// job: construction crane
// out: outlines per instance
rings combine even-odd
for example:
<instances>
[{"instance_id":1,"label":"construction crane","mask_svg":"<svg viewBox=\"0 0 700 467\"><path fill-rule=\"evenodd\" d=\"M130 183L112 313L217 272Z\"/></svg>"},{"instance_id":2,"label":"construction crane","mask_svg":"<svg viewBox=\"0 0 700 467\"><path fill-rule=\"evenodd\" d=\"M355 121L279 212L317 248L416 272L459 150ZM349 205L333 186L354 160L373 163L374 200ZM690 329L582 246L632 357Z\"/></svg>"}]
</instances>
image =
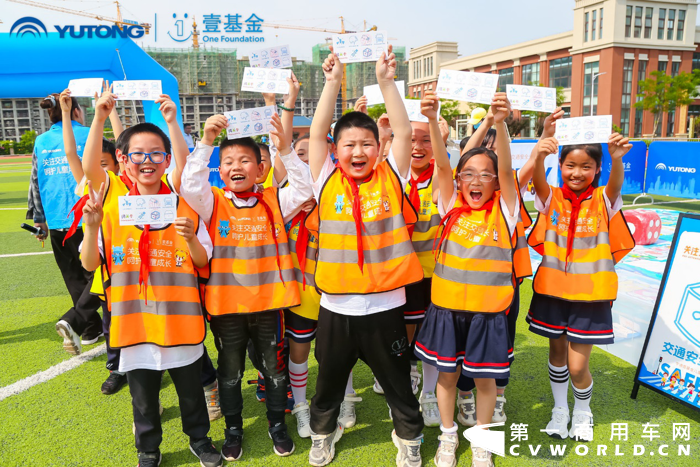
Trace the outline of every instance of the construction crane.
<instances>
[{"instance_id":1,"label":"construction crane","mask_svg":"<svg viewBox=\"0 0 700 467\"><path fill-rule=\"evenodd\" d=\"M52 10L64 13L87 17L103 21L111 22L117 25L120 29L124 26L130 26L137 25L143 27L147 35L150 32L151 24L147 23L138 23L126 21L123 20L119 2L115 1L117 12L117 18L114 18L82 11L74 10L39 2L27 0L8 0L11 2Z\"/></svg>"}]
</instances>

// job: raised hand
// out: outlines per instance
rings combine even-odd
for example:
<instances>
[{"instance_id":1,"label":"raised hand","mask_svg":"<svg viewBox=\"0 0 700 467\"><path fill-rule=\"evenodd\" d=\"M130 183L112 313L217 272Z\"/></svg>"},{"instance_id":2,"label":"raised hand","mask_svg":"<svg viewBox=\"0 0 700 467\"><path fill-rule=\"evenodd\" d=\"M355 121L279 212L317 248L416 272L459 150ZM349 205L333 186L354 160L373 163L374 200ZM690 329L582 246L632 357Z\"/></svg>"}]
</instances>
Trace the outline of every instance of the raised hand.
<instances>
[{"instance_id":1,"label":"raised hand","mask_svg":"<svg viewBox=\"0 0 700 467\"><path fill-rule=\"evenodd\" d=\"M117 95L112 94L110 86L110 90L102 93L102 94L95 104L95 118L101 121L105 121L114 108L116 104Z\"/></svg>"},{"instance_id":2,"label":"raised hand","mask_svg":"<svg viewBox=\"0 0 700 467\"><path fill-rule=\"evenodd\" d=\"M83 220L86 226L97 227L101 224L103 217L103 207L102 205L104 197L105 187L105 182L101 183L99 192L96 195L93 190L92 181L88 179L88 190L89 198L83 208Z\"/></svg>"},{"instance_id":3,"label":"raised hand","mask_svg":"<svg viewBox=\"0 0 700 467\"><path fill-rule=\"evenodd\" d=\"M506 118L510 115L511 111L511 105L507 98L506 92L496 92L494 96L493 100L491 104L494 121L495 124L499 124L504 122Z\"/></svg>"},{"instance_id":4,"label":"raised hand","mask_svg":"<svg viewBox=\"0 0 700 467\"><path fill-rule=\"evenodd\" d=\"M221 132L224 129L228 126L228 120L224 115L218 114L210 117L206 120L203 132L203 136L201 142L203 144L211 146L216 138Z\"/></svg>"},{"instance_id":5,"label":"raised hand","mask_svg":"<svg viewBox=\"0 0 700 467\"><path fill-rule=\"evenodd\" d=\"M275 113L272 117L270 121L274 129L270 131L270 136L274 145L277 147L281 154L285 154L290 146L291 142L287 137L284 130L281 119L279 115Z\"/></svg>"},{"instance_id":6,"label":"raised hand","mask_svg":"<svg viewBox=\"0 0 700 467\"><path fill-rule=\"evenodd\" d=\"M300 84L298 80L293 71L292 70L291 75L288 79L287 77L287 82L289 86L289 93L285 97L285 107L294 108L300 88Z\"/></svg>"},{"instance_id":7,"label":"raised hand","mask_svg":"<svg viewBox=\"0 0 700 467\"><path fill-rule=\"evenodd\" d=\"M337 56L333 51L333 47L330 46L331 53L325 60L322 66L324 72L324 76L327 82L338 82L338 83L342 80L343 70L342 64Z\"/></svg>"},{"instance_id":8,"label":"raised hand","mask_svg":"<svg viewBox=\"0 0 700 467\"><path fill-rule=\"evenodd\" d=\"M549 137L548 138L542 139L537 143L537 157L542 158L546 158L548 155L557 153L559 144L555 137Z\"/></svg>"},{"instance_id":9,"label":"raised hand","mask_svg":"<svg viewBox=\"0 0 700 467\"><path fill-rule=\"evenodd\" d=\"M421 112L424 116L430 120L438 120L439 99L433 90L427 90L421 100Z\"/></svg>"},{"instance_id":10,"label":"raised hand","mask_svg":"<svg viewBox=\"0 0 700 467\"><path fill-rule=\"evenodd\" d=\"M388 47L388 53L382 53L382 54L376 63L376 74L378 83L387 82L393 82L396 75L397 64L395 55L393 52L393 47L390 43Z\"/></svg>"},{"instance_id":11,"label":"raised hand","mask_svg":"<svg viewBox=\"0 0 700 467\"><path fill-rule=\"evenodd\" d=\"M65 113L70 113L72 109L71 93L69 89L65 89L59 96L59 100L62 112Z\"/></svg>"},{"instance_id":12,"label":"raised hand","mask_svg":"<svg viewBox=\"0 0 700 467\"><path fill-rule=\"evenodd\" d=\"M389 119L388 114L384 113L378 118L377 123L379 134L379 138L380 142L385 142L391 139L392 131Z\"/></svg>"},{"instance_id":13,"label":"raised hand","mask_svg":"<svg viewBox=\"0 0 700 467\"><path fill-rule=\"evenodd\" d=\"M354 111L362 112L362 113L366 114L368 113L367 109L367 105L368 99L367 97L363 95L356 102L354 106Z\"/></svg>"},{"instance_id":14,"label":"raised hand","mask_svg":"<svg viewBox=\"0 0 700 467\"><path fill-rule=\"evenodd\" d=\"M556 130L556 121L563 118L564 112L561 107L557 107L552 113L545 118L541 138L545 138L554 137Z\"/></svg>"},{"instance_id":15,"label":"raised hand","mask_svg":"<svg viewBox=\"0 0 700 467\"><path fill-rule=\"evenodd\" d=\"M165 94L161 94L158 99L153 102L161 104L159 110L162 114L167 124L173 123L177 121L177 105L173 102L169 96Z\"/></svg>"},{"instance_id":16,"label":"raised hand","mask_svg":"<svg viewBox=\"0 0 700 467\"><path fill-rule=\"evenodd\" d=\"M613 133L609 139L608 146L608 150L613 160L621 159L633 146L629 141L629 138L623 138L623 136L618 133Z\"/></svg>"}]
</instances>

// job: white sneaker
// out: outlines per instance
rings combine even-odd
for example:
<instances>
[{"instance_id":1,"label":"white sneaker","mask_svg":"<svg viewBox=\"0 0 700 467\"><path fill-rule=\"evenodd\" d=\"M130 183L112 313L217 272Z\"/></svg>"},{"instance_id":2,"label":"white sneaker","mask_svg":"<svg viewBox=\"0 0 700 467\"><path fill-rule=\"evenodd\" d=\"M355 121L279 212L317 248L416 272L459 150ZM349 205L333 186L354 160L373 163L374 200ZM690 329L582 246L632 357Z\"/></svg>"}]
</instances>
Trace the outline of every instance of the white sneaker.
<instances>
[{"instance_id":1,"label":"white sneaker","mask_svg":"<svg viewBox=\"0 0 700 467\"><path fill-rule=\"evenodd\" d=\"M567 407L555 407L552 411L552 417L546 428L545 432L550 436L554 437L556 436L562 439L566 439L568 435L569 412Z\"/></svg>"},{"instance_id":2,"label":"white sneaker","mask_svg":"<svg viewBox=\"0 0 700 467\"><path fill-rule=\"evenodd\" d=\"M311 436L310 421L310 408L307 402L303 401L295 405L291 413L296 417L297 421L297 428L299 437L304 438L308 438Z\"/></svg>"},{"instance_id":3,"label":"white sneaker","mask_svg":"<svg viewBox=\"0 0 700 467\"><path fill-rule=\"evenodd\" d=\"M430 427L440 426L441 420L439 410L435 393L426 393L421 395L419 400L421 413L424 420L424 425Z\"/></svg>"},{"instance_id":4,"label":"white sneaker","mask_svg":"<svg viewBox=\"0 0 700 467\"><path fill-rule=\"evenodd\" d=\"M309 454L309 465L320 467L327 465L333 460L335 452L335 445L342 436L344 431L342 425L338 425L332 434L322 435L311 434L312 445Z\"/></svg>"},{"instance_id":5,"label":"white sneaker","mask_svg":"<svg viewBox=\"0 0 700 467\"><path fill-rule=\"evenodd\" d=\"M502 395L497 395L496 406L495 404L494 413L492 419L492 423L498 423L505 422L507 419L506 415L504 412L504 406L507 399Z\"/></svg>"},{"instance_id":6,"label":"white sneaker","mask_svg":"<svg viewBox=\"0 0 700 467\"><path fill-rule=\"evenodd\" d=\"M457 400L457 404L459 409L458 417L458 421L461 425L469 427L477 425L476 414L475 399L473 394L468 397L458 396Z\"/></svg>"},{"instance_id":7,"label":"white sneaker","mask_svg":"<svg viewBox=\"0 0 700 467\"><path fill-rule=\"evenodd\" d=\"M420 449L423 439L422 435L418 438L410 440L406 440L398 437L394 430L392 433L392 440L398 451L396 458L396 467L422 467L422 459Z\"/></svg>"},{"instance_id":8,"label":"white sneaker","mask_svg":"<svg viewBox=\"0 0 700 467\"><path fill-rule=\"evenodd\" d=\"M354 393L352 394L346 394L340 408L340 413L338 419L338 423L342 425L344 429L350 428L354 426L356 422L355 403L363 401L363 400Z\"/></svg>"},{"instance_id":9,"label":"white sneaker","mask_svg":"<svg viewBox=\"0 0 700 467\"><path fill-rule=\"evenodd\" d=\"M55 326L57 332L63 339L63 348L69 353L73 355L78 355L82 353L81 339L72 328L69 323L64 320L59 320Z\"/></svg>"},{"instance_id":10,"label":"white sneaker","mask_svg":"<svg viewBox=\"0 0 700 467\"><path fill-rule=\"evenodd\" d=\"M418 392L421 381L421 374L422 373L418 372L417 367L411 367L411 372L410 372L412 388L413 393L415 396Z\"/></svg>"},{"instance_id":11,"label":"white sneaker","mask_svg":"<svg viewBox=\"0 0 700 467\"><path fill-rule=\"evenodd\" d=\"M437 438L440 442L434 459L434 464L438 467L455 467L457 464L456 455L456 451L459 445L459 435L456 433L443 433Z\"/></svg>"},{"instance_id":12,"label":"white sneaker","mask_svg":"<svg viewBox=\"0 0 700 467\"><path fill-rule=\"evenodd\" d=\"M584 441L588 442L593 440L593 417L592 413L578 409L574 409L572 418L571 427L569 433L569 437L579 441Z\"/></svg>"},{"instance_id":13,"label":"white sneaker","mask_svg":"<svg viewBox=\"0 0 700 467\"><path fill-rule=\"evenodd\" d=\"M382 395L384 395L384 391L383 389L376 378L374 378L374 382L373 389L375 393Z\"/></svg>"},{"instance_id":14,"label":"white sneaker","mask_svg":"<svg viewBox=\"0 0 700 467\"><path fill-rule=\"evenodd\" d=\"M491 452L488 451L482 448L478 447L472 445L471 449L472 451L472 467L493 467L494 465L492 459Z\"/></svg>"}]
</instances>

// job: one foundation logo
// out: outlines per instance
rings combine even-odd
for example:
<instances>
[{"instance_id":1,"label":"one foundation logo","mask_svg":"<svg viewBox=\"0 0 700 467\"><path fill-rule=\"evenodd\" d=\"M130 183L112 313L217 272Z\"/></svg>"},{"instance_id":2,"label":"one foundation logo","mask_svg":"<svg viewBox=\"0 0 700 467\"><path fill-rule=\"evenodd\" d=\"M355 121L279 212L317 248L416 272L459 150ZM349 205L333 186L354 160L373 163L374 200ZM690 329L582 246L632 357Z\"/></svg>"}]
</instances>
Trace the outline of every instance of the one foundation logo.
<instances>
[{"instance_id":1,"label":"one foundation logo","mask_svg":"<svg viewBox=\"0 0 700 467\"><path fill-rule=\"evenodd\" d=\"M19 19L12 26L10 30L10 37L14 31L17 38L22 37L28 34L34 37L41 37L42 31L47 38L48 36L48 32L46 27L41 21L36 18L27 16Z\"/></svg>"}]
</instances>

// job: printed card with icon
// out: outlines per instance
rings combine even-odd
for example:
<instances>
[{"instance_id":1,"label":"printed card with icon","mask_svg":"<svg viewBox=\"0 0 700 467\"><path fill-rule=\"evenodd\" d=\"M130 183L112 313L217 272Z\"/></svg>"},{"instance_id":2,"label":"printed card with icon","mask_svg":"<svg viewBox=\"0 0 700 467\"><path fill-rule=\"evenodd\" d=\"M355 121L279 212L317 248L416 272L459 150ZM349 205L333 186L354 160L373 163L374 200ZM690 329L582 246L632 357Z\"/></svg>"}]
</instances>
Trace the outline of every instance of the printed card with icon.
<instances>
[{"instance_id":1,"label":"printed card with icon","mask_svg":"<svg viewBox=\"0 0 700 467\"><path fill-rule=\"evenodd\" d=\"M250 66L254 68L287 68L292 67L292 58L289 45L281 45L253 51L250 53L249 58Z\"/></svg>"},{"instance_id":2,"label":"printed card with icon","mask_svg":"<svg viewBox=\"0 0 700 467\"><path fill-rule=\"evenodd\" d=\"M551 113L556 109L556 88L551 88L535 86L513 85L506 85L507 96L513 110L533 111Z\"/></svg>"},{"instance_id":3,"label":"printed card with icon","mask_svg":"<svg viewBox=\"0 0 700 467\"><path fill-rule=\"evenodd\" d=\"M153 101L158 99L162 93L162 82L159 80L129 80L125 81L113 81L113 94L115 94L119 100L142 100Z\"/></svg>"},{"instance_id":4,"label":"printed card with icon","mask_svg":"<svg viewBox=\"0 0 700 467\"><path fill-rule=\"evenodd\" d=\"M491 104L498 85L498 75L486 73L466 72L442 69L440 72L436 88L436 93L438 97L442 98L462 101L474 103Z\"/></svg>"},{"instance_id":5,"label":"printed card with icon","mask_svg":"<svg viewBox=\"0 0 700 467\"><path fill-rule=\"evenodd\" d=\"M428 122L428 119L421 112L421 100L415 99L404 99L403 101L407 111L409 117L409 121L420 122ZM438 111L438 118L440 115L440 105Z\"/></svg>"},{"instance_id":6,"label":"printed card with icon","mask_svg":"<svg viewBox=\"0 0 700 467\"><path fill-rule=\"evenodd\" d=\"M368 31L364 32L334 35L332 37L333 48L334 52L342 63L367 62L375 62L381 57L382 53L388 53L388 36L386 31Z\"/></svg>"},{"instance_id":7,"label":"printed card with icon","mask_svg":"<svg viewBox=\"0 0 700 467\"><path fill-rule=\"evenodd\" d=\"M228 112L224 112L224 116L228 119L228 125L226 129L228 139L234 139L244 137L250 137L258 135L267 134L274 129L270 121L276 110L274 106L267 106L263 107L253 108Z\"/></svg>"},{"instance_id":8,"label":"printed card with icon","mask_svg":"<svg viewBox=\"0 0 700 467\"><path fill-rule=\"evenodd\" d=\"M384 103L385 102L380 88L378 84L367 86L363 87L363 95L367 97L367 107L371 106ZM405 81L395 81L395 84L402 99L405 95Z\"/></svg>"},{"instance_id":9,"label":"printed card with icon","mask_svg":"<svg viewBox=\"0 0 700 467\"><path fill-rule=\"evenodd\" d=\"M83 79L74 79L69 81L68 88L71 93L71 97L87 97L94 98L96 92L99 96L102 92L103 78L85 78Z\"/></svg>"},{"instance_id":10,"label":"printed card with icon","mask_svg":"<svg viewBox=\"0 0 700 467\"><path fill-rule=\"evenodd\" d=\"M243 77L241 90L254 92L267 93L287 94L289 91L289 84L286 79L291 77L291 70L286 69L260 68L245 67Z\"/></svg>"},{"instance_id":11,"label":"printed card with icon","mask_svg":"<svg viewBox=\"0 0 700 467\"><path fill-rule=\"evenodd\" d=\"M161 195L145 195L123 196L118 196L119 212L119 221L120 225L142 225L165 224L174 222L177 216L177 196L173 193Z\"/></svg>"},{"instance_id":12,"label":"printed card with icon","mask_svg":"<svg viewBox=\"0 0 700 467\"><path fill-rule=\"evenodd\" d=\"M599 116L579 117L557 120L555 137L561 145L592 144L599 143L603 144L608 142L609 138L612 133L612 115Z\"/></svg>"}]
</instances>

